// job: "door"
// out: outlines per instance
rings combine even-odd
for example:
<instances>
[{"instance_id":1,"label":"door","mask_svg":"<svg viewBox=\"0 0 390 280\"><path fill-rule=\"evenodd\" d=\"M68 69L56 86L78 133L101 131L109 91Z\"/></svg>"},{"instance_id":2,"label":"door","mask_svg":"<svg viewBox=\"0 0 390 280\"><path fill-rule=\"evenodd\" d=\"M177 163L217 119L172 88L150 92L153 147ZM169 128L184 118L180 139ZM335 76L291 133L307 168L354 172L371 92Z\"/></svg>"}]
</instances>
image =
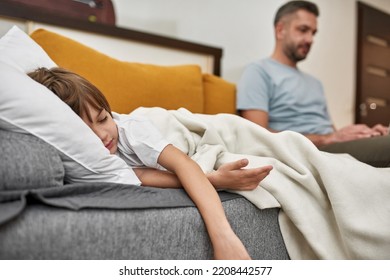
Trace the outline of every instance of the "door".
<instances>
[{"instance_id":1,"label":"door","mask_svg":"<svg viewBox=\"0 0 390 280\"><path fill-rule=\"evenodd\" d=\"M357 56L356 104L355 119L356 123L363 123L371 126L380 123L386 126L389 125L390 119L390 15L360 2L358 2L358 21Z\"/></svg>"}]
</instances>

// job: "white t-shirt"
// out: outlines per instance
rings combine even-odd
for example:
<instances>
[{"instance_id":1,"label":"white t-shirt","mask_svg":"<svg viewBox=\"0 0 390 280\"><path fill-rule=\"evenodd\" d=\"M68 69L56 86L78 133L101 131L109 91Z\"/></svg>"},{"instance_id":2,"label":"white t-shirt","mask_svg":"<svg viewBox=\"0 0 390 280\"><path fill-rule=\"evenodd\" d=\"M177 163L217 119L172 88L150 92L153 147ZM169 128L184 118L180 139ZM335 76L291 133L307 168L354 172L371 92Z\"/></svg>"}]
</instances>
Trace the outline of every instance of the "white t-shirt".
<instances>
[{"instance_id":1,"label":"white t-shirt","mask_svg":"<svg viewBox=\"0 0 390 280\"><path fill-rule=\"evenodd\" d=\"M123 159L130 167L149 167L159 169L165 169L157 163L158 158L163 149L170 144L167 140L166 141L156 127L152 124L150 120L145 117L128 114L120 114L112 112L114 121L116 122L118 129L118 136L119 134L117 155Z\"/></svg>"}]
</instances>

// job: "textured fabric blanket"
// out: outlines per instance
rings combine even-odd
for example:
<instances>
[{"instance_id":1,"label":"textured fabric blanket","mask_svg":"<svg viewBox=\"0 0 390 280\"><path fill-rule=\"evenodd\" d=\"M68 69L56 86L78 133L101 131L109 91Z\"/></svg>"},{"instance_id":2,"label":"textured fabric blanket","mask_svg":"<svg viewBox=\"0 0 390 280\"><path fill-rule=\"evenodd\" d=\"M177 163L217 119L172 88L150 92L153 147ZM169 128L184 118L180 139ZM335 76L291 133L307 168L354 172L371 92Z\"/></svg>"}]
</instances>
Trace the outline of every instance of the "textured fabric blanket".
<instances>
[{"instance_id":1,"label":"textured fabric blanket","mask_svg":"<svg viewBox=\"0 0 390 280\"><path fill-rule=\"evenodd\" d=\"M360 162L349 156L340 154L331 154L319 151L308 139L298 133L290 132L272 133L240 117L226 114L214 115L193 114L184 109L166 111L160 108L139 108L133 113L149 117L169 141L196 160L205 172L211 171L224 163L241 158L248 158L252 167L270 164L274 167L269 176L261 182L258 188L252 191L238 192L259 208L280 207L279 222L283 237L291 259L390 259L390 168L375 168Z\"/></svg>"}]
</instances>

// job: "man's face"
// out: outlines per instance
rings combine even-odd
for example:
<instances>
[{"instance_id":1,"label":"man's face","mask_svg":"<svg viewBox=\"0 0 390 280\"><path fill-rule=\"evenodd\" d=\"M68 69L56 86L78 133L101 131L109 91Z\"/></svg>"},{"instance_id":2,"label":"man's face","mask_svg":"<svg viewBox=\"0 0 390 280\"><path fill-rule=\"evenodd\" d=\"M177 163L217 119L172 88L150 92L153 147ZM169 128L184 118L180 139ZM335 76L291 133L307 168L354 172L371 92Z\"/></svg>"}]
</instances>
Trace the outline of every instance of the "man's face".
<instances>
[{"instance_id":1,"label":"man's face","mask_svg":"<svg viewBox=\"0 0 390 280\"><path fill-rule=\"evenodd\" d=\"M314 36L317 31L317 19L315 15L311 13L304 10L298 10L295 14L287 16L279 23L281 24L279 36L282 46L283 53L293 62L297 62L306 58L310 50L311 44L312 46Z\"/></svg>"}]
</instances>

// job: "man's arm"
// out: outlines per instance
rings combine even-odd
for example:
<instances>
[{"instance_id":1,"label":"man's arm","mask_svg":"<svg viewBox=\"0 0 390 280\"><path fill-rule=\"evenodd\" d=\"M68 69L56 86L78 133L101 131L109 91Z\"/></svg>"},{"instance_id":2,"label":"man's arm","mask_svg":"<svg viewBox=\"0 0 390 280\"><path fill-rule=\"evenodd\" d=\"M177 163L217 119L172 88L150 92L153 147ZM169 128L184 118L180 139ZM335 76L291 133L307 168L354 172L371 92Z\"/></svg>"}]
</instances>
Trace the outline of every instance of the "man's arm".
<instances>
[{"instance_id":1,"label":"man's arm","mask_svg":"<svg viewBox=\"0 0 390 280\"><path fill-rule=\"evenodd\" d=\"M269 128L269 119L268 112L267 112L260 110L241 110L240 113L240 115L244 118L253 122L267 129L272 132L279 132Z\"/></svg>"},{"instance_id":2,"label":"man's arm","mask_svg":"<svg viewBox=\"0 0 390 280\"><path fill-rule=\"evenodd\" d=\"M334 143L352 141L354 140L368 138L380 135L385 135L388 133L388 129L380 125L377 125L372 128L362 124L356 124L347 126L338 130L334 129L333 133L321 135L319 134L302 134L310 140L318 147L329 145ZM241 116L267 129L272 132L279 132L269 128L269 120L268 113L264 111L258 110L241 110Z\"/></svg>"},{"instance_id":3,"label":"man's arm","mask_svg":"<svg viewBox=\"0 0 390 280\"><path fill-rule=\"evenodd\" d=\"M325 146L330 144L335 143L333 139L333 134L320 135L316 134L302 134L305 136L316 146L318 147Z\"/></svg>"},{"instance_id":4,"label":"man's arm","mask_svg":"<svg viewBox=\"0 0 390 280\"><path fill-rule=\"evenodd\" d=\"M268 113L264 111L258 110L242 110L241 112L241 116L267 129L272 132L279 132L277 131L269 128L268 123L269 125L269 120ZM307 134L302 134L305 136L314 143L317 147L327 145L331 143L332 139L332 134L327 135Z\"/></svg>"}]
</instances>

